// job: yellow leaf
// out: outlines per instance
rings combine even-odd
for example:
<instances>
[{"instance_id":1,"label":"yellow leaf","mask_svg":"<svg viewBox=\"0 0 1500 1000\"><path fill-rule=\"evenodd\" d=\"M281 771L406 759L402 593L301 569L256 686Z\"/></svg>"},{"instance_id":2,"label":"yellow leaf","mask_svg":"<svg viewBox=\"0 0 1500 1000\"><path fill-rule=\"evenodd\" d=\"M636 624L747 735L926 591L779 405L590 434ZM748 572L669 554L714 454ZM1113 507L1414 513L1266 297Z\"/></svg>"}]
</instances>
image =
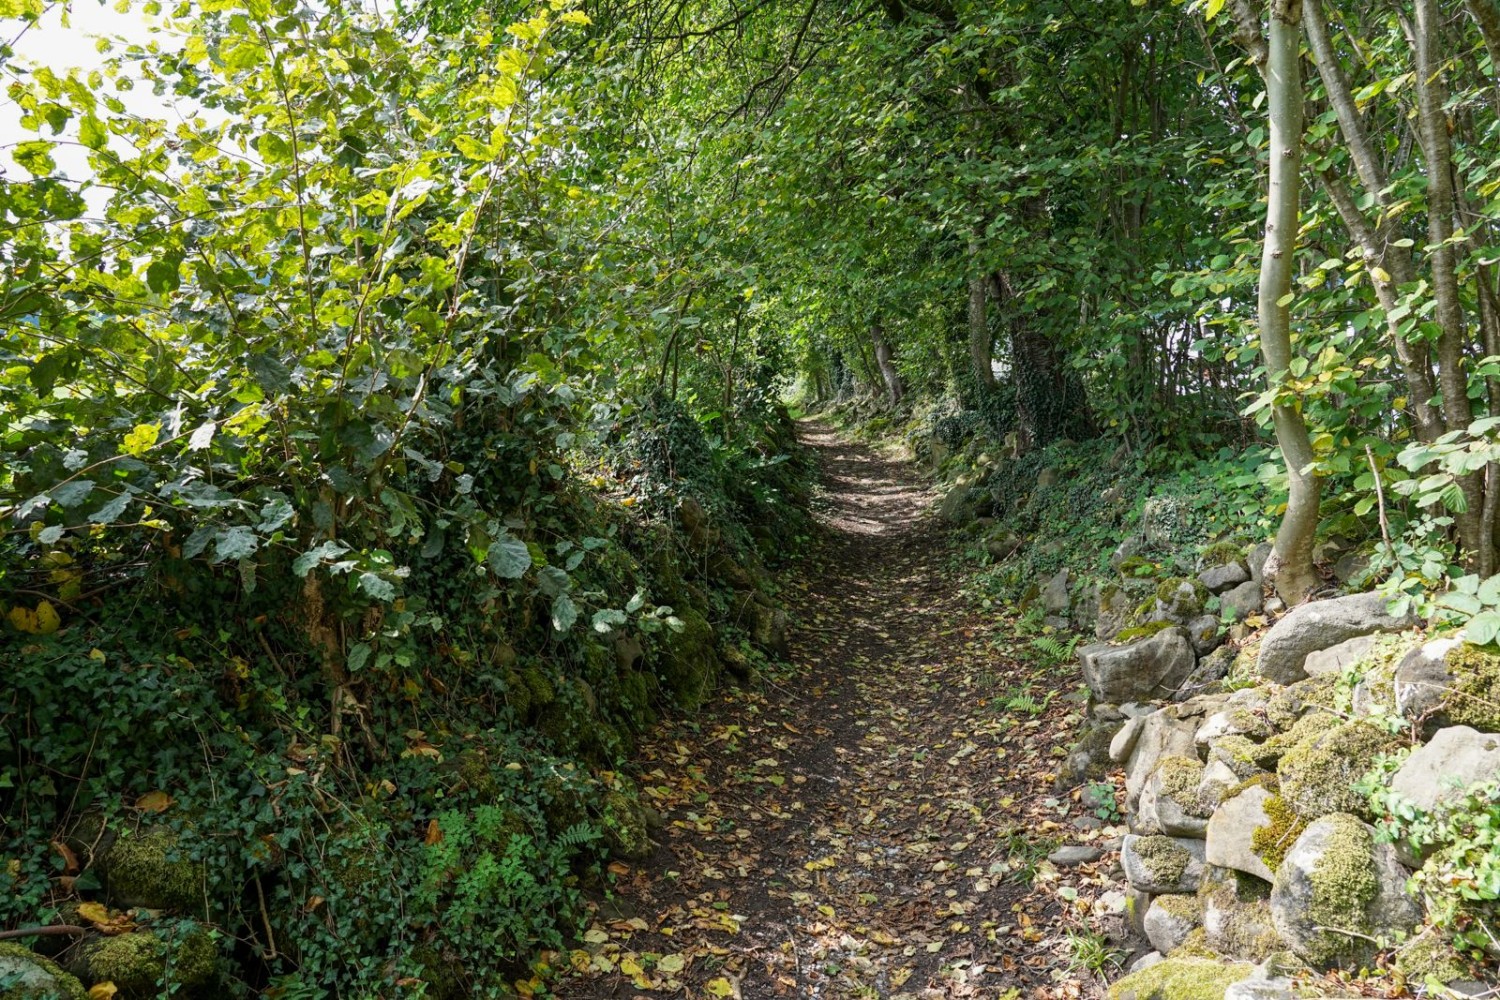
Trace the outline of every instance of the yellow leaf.
<instances>
[{"instance_id":1,"label":"yellow leaf","mask_svg":"<svg viewBox=\"0 0 1500 1000\"><path fill-rule=\"evenodd\" d=\"M705 984L705 989L711 996L721 998L733 996L735 991L733 986L727 978L719 977Z\"/></svg>"},{"instance_id":2,"label":"yellow leaf","mask_svg":"<svg viewBox=\"0 0 1500 1000\"><path fill-rule=\"evenodd\" d=\"M1391 280L1391 275L1382 268L1375 266L1370 269L1375 279L1383 283L1389 283Z\"/></svg>"},{"instance_id":3,"label":"yellow leaf","mask_svg":"<svg viewBox=\"0 0 1500 1000\"><path fill-rule=\"evenodd\" d=\"M19 606L11 607L7 617L12 626L19 631L31 634L36 634L36 614L31 609Z\"/></svg>"},{"instance_id":4,"label":"yellow leaf","mask_svg":"<svg viewBox=\"0 0 1500 1000\"><path fill-rule=\"evenodd\" d=\"M628 976L633 977L640 975L643 971L642 967L634 956L628 956L621 959L619 966L621 972Z\"/></svg>"},{"instance_id":5,"label":"yellow leaf","mask_svg":"<svg viewBox=\"0 0 1500 1000\"><path fill-rule=\"evenodd\" d=\"M139 797L134 805L136 809L143 812L159 813L165 811L173 804L173 800L169 794L160 790L153 790Z\"/></svg>"},{"instance_id":6,"label":"yellow leaf","mask_svg":"<svg viewBox=\"0 0 1500 1000\"><path fill-rule=\"evenodd\" d=\"M35 634L44 635L56 632L60 624L59 615L50 602L43 600L38 605L35 612L36 620Z\"/></svg>"},{"instance_id":7,"label":"yellow leaf","mask_svg":"<svg viewBox=\"0 0 1500 1000\"><path fill-rule=\"evenodd\" d=\"M657 967L660 971L672 974L682 972L687 962L682 954L669 954L664 956L657 962Z\"/></svg>"},{"instance_id":8,"label":"yellow leaf","mask_svg":"<svg viewBox=\"0 0 1500 1000\"><path fill-rule=\"evenodd\" d=\"M141 457L156 444L160 431L160 424L140 424L124 437L122 444L123 452L134 457Z\"/></svg>"},{"instance_id":9,"label":"yellow leaf","mask_svg":"<svg viewBox=\"0 0 1500 1000\"><path fill-rule=\"evenodd\" d=\"M568 11L561 15L561 20L567 23L583 26L591 25L592 21L586 14L581 11L576 10Z\"/></svg>"},{"instance_id":10,"label":"yellow leaf","mask_svg":"<svg viewBox=\"0 0 1500 1000\"><path fill-rule=\"evenodd\" d=\"M93 901L80 904L77 909L77 916L96 924L106 924L110 922L110 918L107 908L102 904Z\"/></svg>"},{"instance_id":11,"label":"yellow leaf","mask_svg":"<svg viewBox=\"0 0 1500 1000\"><path fill-rule=\"evenodd\" d=\"M1205 8L1205 14L1206 20L1212 21L1221 11L1225 4L1226 0L1207 0Z\"/></svg>"},{"instance_id":12,"label":"yellow leaf","mask_svg":"<svg viewBox=\"0 0 1500 1000\"><path fill-rule=\"evenodd\" d=\"M109 1000L117 994L118 990L116 986L111 982L106 981L94 985L89 988L88 993L89 1000Z\"/></svg>"}]
</instances>

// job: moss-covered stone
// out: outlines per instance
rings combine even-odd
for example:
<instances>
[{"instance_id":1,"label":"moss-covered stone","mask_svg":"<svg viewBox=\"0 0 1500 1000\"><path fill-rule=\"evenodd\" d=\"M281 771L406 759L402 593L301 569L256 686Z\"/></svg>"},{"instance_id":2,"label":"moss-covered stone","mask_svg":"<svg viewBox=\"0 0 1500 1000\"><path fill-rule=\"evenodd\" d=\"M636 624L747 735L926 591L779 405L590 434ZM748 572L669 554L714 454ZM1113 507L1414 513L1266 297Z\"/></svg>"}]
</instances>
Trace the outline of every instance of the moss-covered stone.
<instances>
[{"instance_id":1,"label":"moss-covered stone","mask_svg":"<svg viewBox=\"0 0 1500 1000\"><path fill-rule=\"evenodd\" d=\"M1166 886L1180 883L1193 859L1191 854L1172 838L1160 835L1138 837L1134 842L1134 852L1140 859L1149 874L1153 884Z\"/></svg>"},{"instance_id":2,"label":"moss-covered stone","mask_svg":"<svg viewBox=\"0 0 1500 1000\"><path fill-rule=\"evenodd\" d=\"M13 942L0 941L0 982L10 984L0 990L0 1000L87 1000L87 995L80 981L51 960Z\"/></svg>"},{"instance_id":3,"label":"moss-covered stone","mask_svg":"<svg viewBox=\"0 0 1500 1000\"><path fill-rule=\"evenodd\" d=\"M1256 828L1251 834L1251 848L1273 873L1278 869L1286 854L1306 826L1306 821L1293 810L1281 795L1272 795L1261 806L1269 821L1266 825Z\"/></svg>"},{"instance_id":4,"label":"moss-covered stone","mask_svg":"<svg viewBox=\"0 0 1500 1000\"><path fill-rule=\"evenodd\" d=\"M1286 753L1303 743L1322 735L1342 724L1343 720L1338 716L1324 712L1314 712L1297 719L1290 728L1267 739L1258 750L1258 758L1265 766L1274 767Z\"/></svg>"},{"instance_id":5,"label":"moss-covered stone","mask_svg":"<svg viewBox=\"0 0 1500 1000\"><path fill-rule=\"evenodd\" d=\"M1124 978L1111 986L1108 994L1109 1000L1223 1000L1225 990L1232 984L1248 977L1254 969L1249 963L1225 963L1215 958L1195 957L1172 957Z\"/></svg>"},{"instance_id":6,"label":"moss-covered stone","mask_svg":"<svg viewBox=\"0 0 1500 1000\"><path fill-rule=\"evenodd\" d=\"M1205 548L1200 555L1199 564L1205 568L1223 566L1235 563L1244 563L1244 550L1240 545L1229 541L1219 541Z\"/></svg>"},{"instance_id":7,"label":"moss-covered stone","mask_svg":"<svg viewBox=\"0 0 1500 1000\"><path fill-rule=\"evenodd\" d=\"M1395 968L1413 982L1422 982L1430 976L1445 983L1473 977L1475 972L1467 961L1436 930L1429 928L1404 944L1397 953L1395 960Z\"/></svg>"},{"instance_id":8,"label":"moss-covered stone","mask_svg":"<svg viewBox=\"0 0 1500 1000\"><path fill-rule=\"evenodd\" d=\"M1171 958L1204 958L1218 961L1221 956L1209 943L1204 929L1200 926L1189 932L1180 945L1171 951ZM1181 914L1183 919L1201 919L1201 905L1195 896L1169 896L1160 897L1153 901L1153 908L1168 902L1166 909L1174 910L1174 915Z\"/></svg>"},{"instance_id":9,"label":"moss-covered stone","mask_svg":"<svg viewBox=\"0 0 1500 1000\"><path fill-rule=\"evenodd\" d=\"M1157 567L1154 563L1140 556L1130 556L1120 561L1118 571L1122 577L1137 579L1147 576L1154 575Z\"/></svg>"},{"instance_id":10,"label":"moss-covered stone","mask_svg":"<svg viewBox=\"0 0 1500 1000\"><path fill-rule=\"evenodd\" d=\"M1311 925L1328 929L1303 951L1304 957L1317 966L1333 966L1350 956L1367 950L1363 942L1353 942L1345 935L1338 933L1339 929L1362 929L1367 921L1367 912L1380 891L1380 878L1371 854L1371 832L1356 817L1346 814L1336 814L1327 818L1332 827L1325 851L1309 874L1311 893L1307 917Z\"/></svg>"},{"instance_id":11,"label":"moss-covered stone","mask_svg":"<svg viewBox=\"0 0 1500 1000\"><path fill-rule=\"evenodd\" d=\"M1368 805L1364 796L1355 790L1354 785L1367 772L1378 755L1393 751L1400 743L1391 734L1367 722L1355 721L1331 728L1296 745L1281 758L1277 770L1282 796L1294 811L1304 819L1313 819L1333 813L1350 813L1368 816Z\"/></svg>"},{"instance_id":12,"label":"moss-covered stone","mask_svg":"<svg viewBox=\"0 0 1500 1000\"><path fill-rule=\"evenodd\" d=\"M190 913L202 911L204 907L206 870L203 864L184 856L177 833L166 827L158 825L143 832L123 831L99 861L106 886L113 900L121 905Z\"/></svg>"},{"instance_id":13,"label":"moss-covered stone","mask_svg":"<svg viewBox=\"0 0 1500 1000\"><path fill-rule=\"evenodd\" d=\"M1335 711L1339 706L1339 678L1332 676L1307 678L1293 683L1273 693L1265 703L1266 719L1279 730L1287 730L1308 714L1318 710Z\"/></svg>"},{"instance_id":14,"label":"moss-covered stone","mask_svg":"<svg viewBox=\"0 0 1500 1000\"><path fill-rule=\"evenodd\" d=\"M1206 819L1210 816L1216 803L1200 795L1204 769L1202 763L1195 758L1174 755L1161 758L1154 773L1159 785L1159 795L1167 797L1191 816Z\"/></svg>"},{"instance_id":15,"label":"moss-covered stone","mask_svg":"<svg viewBox=\"0 0 1500 1000\"><path fill-rule=\"evenodd\" d=\"M697 610L683 609L676 614L683 627L678 631L669 630L663 633L664 641L663 655L659 659L659 667L665 687L674 695L681 706L690 710L701 704L716 678L719 662L714 647L714 632L706 618Z\"/></svg>"},{"instance_id":16,"label":"moss-covered stone","mask_svg":"<svg viewBox=\"0 0 1500 1000\"><path fill-rule=\"evenodd\" d=\"M167 992L190 995L211 983L217 974L219 958L217 946L212 934L204 928L193 925L173 928L170 940L146 930L95 939L84 947L82 960L88 980L94 983L111 982L126 1000L145 1000Z\"/></svg>"},{"instance_id":17,"label":"moss-covered stone","mask_svg":"<svg viewBox=\"0 0 1500 1000\"><path fill-rule=\"evenodd\" d=\"M1241 780L1248 780L1263 772L1266 767L1274 766L1276 757L1268 758L1261 747L1244 735L1235 734L1216 738L1210 746L1210 755L1223 763Z\"/></svg>"},{"instance_id":18,"label":"moss-covered stone","mask_svg":"<svg viewBox=\"0 0 1500 1000\"><path fill-rule=\"evenodd\" d=\"M1500 732L1500 655L1467 643L1461 643L1444 658L1453 679L1452 687L1444 696L1442 709L1448 723L1452 725L1466 725L1484 732Z\"/></svg>"},{"instance_id":19,"label":"moss-covered stone","mask_svg":"<svg viewBox=\"0 0 1500 1000\"><path fill-rule=\"evenodd\" d=\"M1201 581L1191 577L1172 577L1161 582L1155 590L1155 618L1184 622L1201 615L1205 605L1211 595Z\"/></svg>"},{"instance_id":20,"label":"moss-covered stone","mask_svg":"<svg viewBox=\"0 0 1500 1000\"><path fill-rule=\"evenodd\" d=\"M1274 926L1268 901L1271 893L1270 884L1252 875L1229 869L1210 867L1205 874L1198 896L1203 909L1206 941L1218 954L1236 959L1260 962L1285 945Z\"/></svg>"},{"instance_id":21,"label":"moss-covered stone","mask_svg":"<svg viewBox=\"0 0 1500 1000\"><path fill-rule=\"evenodd\" d=\"M465 1000L474 995L472 979L457 957L430 946L422 946L413 950L411 958L418 968L425 987L423 996L429 1000Z\"/></svg>"},{"instance_id":22,"label":"moss-covered stone","mask_svg":"<svg viewBox=\"0 0 1500 1000\"><path fill-rule=\"evenodd\" d=\"M1153 620L1140 625L1126 628L1119 631L1111 641L1117 644L1127 644L1142 639L1151 637L1166 629L1176 627L1175 622L1164 620ZM1149 606L1154 608L1154 602Z\"/></svg>"},{"instance_id":23,"label":"moss-covered stone","mask_svg":"<svg viewBox=\"0 0 1500 1000\"><path fill-rule=\"evenodd\" d=\"M654 847L648 837L648 826L644 809L633 787L625 784L608 791L603 798L602 809L602 824L607 842L613 854L624 859L639 859L649 856Z\"/></svg>"}]
</instances>

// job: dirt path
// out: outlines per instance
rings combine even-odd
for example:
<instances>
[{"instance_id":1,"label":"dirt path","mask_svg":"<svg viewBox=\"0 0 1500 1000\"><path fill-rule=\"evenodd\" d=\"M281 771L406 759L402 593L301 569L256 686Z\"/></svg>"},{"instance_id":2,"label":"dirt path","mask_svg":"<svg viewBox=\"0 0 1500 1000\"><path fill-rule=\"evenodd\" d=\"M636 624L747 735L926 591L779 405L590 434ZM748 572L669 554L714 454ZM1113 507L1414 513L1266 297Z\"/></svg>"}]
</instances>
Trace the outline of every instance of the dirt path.
<instances>
[{"instance_id":1,"label":"dirt path","mask_svg":"<svg viewBox=\"0 0 1500 1000\"><path fill-rule=\"evenodd\" d=\"M1067 688L1011 655L1015 626L976 612L955 586L962 575L947 566L951 550L930 511L934 499L912 469L810 423L803 438L820 456L825 485L816 508L827 535L804 577L786 588L795 619L793 673L754 692L728 691L697 717L665 726L643 749L640 781L666 819L656 856L636 868L616 865L616 898L602 905L582 946L564 959L583 972L556 988L566 1000L667 996L868 998L1075 997L1097 993L1087 970L1070 971L1068 934L1082 928L1087 901L1113 881L1084 867L1060 872L1042 859L1058 840L1100 836L1078 805L1052 791L1052 779L1077 708L1050 696ZM1048 707L1006 705L1022 693Z\"/></svg>"}]
</instances>

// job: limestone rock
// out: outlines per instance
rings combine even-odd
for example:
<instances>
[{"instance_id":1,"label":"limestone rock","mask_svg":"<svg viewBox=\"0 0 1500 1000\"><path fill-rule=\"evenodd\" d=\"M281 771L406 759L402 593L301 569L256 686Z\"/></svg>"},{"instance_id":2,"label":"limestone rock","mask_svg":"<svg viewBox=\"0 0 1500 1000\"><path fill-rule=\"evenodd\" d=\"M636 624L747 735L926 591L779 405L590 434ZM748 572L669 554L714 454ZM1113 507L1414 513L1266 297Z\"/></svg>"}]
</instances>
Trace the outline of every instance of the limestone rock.
<instances>
[{"instance_id":1,"label":"limestone rock","mask_svg":"<svg viewBox=\"0 0 1500 1000\"><path fill-rule=\"evenodd\" d=\"M1264 568L1272 552L1272 546L1268 543L1260 543L1251 549L1246 558L1246 563L1251 577L1251 581L1259 587L1264 585Z\"/></svg>"},{"instance_id":2,"label":"limestone rock","mask_svg":"<svg viewBox=\"0 0 1500 1000\"><path fill-rule=\"evenodd\" d=\"M1127 974L1133 974L1144 970L1163 961L1165 957L1159 952L1155 951L1151 951L1135 959L1129 966L1127 970Z\"/></svg>"},{"instance_id":3,"label":"limestone rock","mask_svg":"<svg viewBox=\"0 0 1500 1000\"><path fill-rule=\"evenodd\" d=\"M1456 639L1443 639L1429 642L1407 654L1396 669L1391 682L1396 710L1406 718L1423 721L1429 732L1449 725L1466 725L1488 732L1500 732L1500 656Z\"/></svg>"},{"instance_id":4,"label":"limestone rock","mask_svg":"<svg viewBox=\"0 0 1500 1000\"><path fill-rule=\"evenodd\" d=\"M1162 758L1170 756L1195 757L1196 753L1193 741L1193 727L1175 718L1165 710L1149 716L1143 721L1138 739L1126 763L1126 810L1135 812L1142 790Z\"/></svg>"},{"instance_id":5,"label":"limestone rock","mask_svg":"<svg viewBox=\"0 0 1500 1000\"><path fill-rule=\"evenodd\" d=\"M1269 905L1270 883L1250 875L1210 864L1206 866L1198 897L1201 906L1205 941L1216 952L1229 958L1261 962L1285 947L1274 926Z\"/></svg>"},{"instance_id":6,"label":"limestone rock","mask_svg":"<svg viewBox=\"0 0 1500 1000\"><path fill-rule=\"evenodd\" d=\"M1223 640L1219 619L1213 615L1203 615L1190 620L1185 627L1195 652L1200 657L1205 656L1217 649Z\"/></svg>"},{"instance_id":7,"label":"limestone rock","mask_svg":"<svg viewBox=\"0 0 1500 1000\"><path fill-rule=\"evenodd\" d=\"M1480 782L1500 779L1500 735L1482 733L1465 725L1440 729L1428 743L1414 750L1391 779L1391 789L1427 812L1444 801L1459 796L1464 788Z\"/></svg>"},{"instance_id":8,"label":"limestone rock","mask_svg":"<svg viewBox=\"0 0 1500 1000\"><path fill-rule=\"evenodd\" d=\"M1085 681L1099 701L1119 702L1171 696L1195 667L1197 659L1187 633L1179 628L1166 628L1153 635L1123 646L1104 644L1089 645L1078 652Z\"/></svg>"},{"instance_id":9,"label":"limestone rock","mask_svg":"<svg viewBox=\"0 0 1500 1000\"><path fill-rule=\"evenodd\" d=\"M1056 849L1049 855L1047 860L1058 867L1071 867L1096 861L1102 856L1102 851L1099 847L1092 845L1065 845Z\"/></svg>"},{"instance_id":10,"label":"limestone rock","mask_svg":"<svg viewBox=\"0 0 1500 1000\"><path fill-rule=\"evenodd\" d=\"M1116 763L1125 763L1134 749L1144 727L1147 716L1130 717L1114 736L1111 741L1109 749L1109 757Z\"/></svg>"},{"instance_id":11,"label":"limestone rock","mask_svg":"<svg viewBox=\"0 0 1500 1000\"><path fill-rule=\"evenodd\" d=\"M1305 661L1310 653L1329 648L1357 636L1398 631L1419 624L1416 615L1393 616L1387 611L1388 598L1376 591L1305 603L1294 609L1274 625L1262 640L1257 667L1260 676L1287 685L1306 676Z\"/></svg>"},{"instance_id":12,"label":"limestone rock","mask_svg":"<svg viewBox=\"0 0 1500 1000\"><path fill-rule=\"evenodd\" d=\"M1378 935L1390 938L1409 930L1422 920L1420 909L1405 893L1406 874L1390 845L1376 842L1373 830L1353 815L1337 813L1315 821L1301 834L1277 870L1270 901L1273 920L1280 935L1300 958L1317 968L1371 963L1377 949L1372 939Z\"/></svg>"},{"instance_id":13,"label":"limestone rock","mask_svg":"<svg viewBox=\"0 0 1500 1000\"><path fill-rule=\"evenodd\" d=\"M1209 595L1206 589L1194 578L1173 578L1165 581L1158 586L1152 617L1152 621L1164 621L1180 626L1185 626L1194 619L1202 615L1205 603Z\"/></svg>"},{"instance_id":14,"label":"limestone rock","mask_svg":"<svg viewBox=\"0 0 1500 1000\"><path fill-rule=\"evenodd\" d=\"M1050 615L1066 615L1072 603L1069 592L1070 576L1068 569L1064 568L1057 571L1043 586L1040 599L1044 612Z\"/></svg>"},{"instance_id":15,"label":"limestone rock","mask_svg":"<svg viewBox=\"0 0 1500 1000\"><path fill-rule=\"evenodd\" d=\"M1137 813L1148 820L1143 829L1180 837L1203 837L1207 827L1209 811L1198 800L1204 767L1196 757L1166 756L1161 759L1146 782L1138 801Z\"/></svg>"},{"instance_id":16,"label":"limestone rock","mask_svg":"<svg viewBox=\"0 0 1500 1000\"><path fill-rule=\"evenodd\" d=\"M1144 919L1144 928L1146 936L1154 948L1162 954L1169 954L1180 946L1190 933L1202 924L1202 908L1196 896L1165 895L1155 899L1147 910Z\"/></svg>"},{"instance_id":17,"label":"limestone rock","mask_svg":"<svg viewBox=\"0 0 1500 1000\"><path fill-rule=\"evenodd\" d=\"M1236 621L1242 621L1252 615L1261 612L1264 605L1263 584L1253 580L1239 585L1220 595L1221 613Z\"/></svg>"},{"instance_id":18,"label":"limestone rock","mask_svg":"<svg viewBox=\"0 0 1500 1000\"><path fill-rule=\"evenodd\" d=\"M1197 892L1204 867L1204 842L1195 839L1175 838L1159 835L1143 836L1127 835L1121 848L1121 861L1127 878L1135 889L1152 894L1183 894Z\"/></svg>"},{"instance_id":19,"label":"limestone rock","mask_svg":"<svg viewBox=\"0 0 1500 1000\"><path fill-rule=\"evenodd\" d=\"M1252 845L1254 830L1272 825L1265 805L1274 795L1260 784L1252 784L1237 795L1223 802L1214 812L1207 826L1205 857L1210 864L1255 876L1269 882L1275 875Z\"/></svg>"},{"instance_id":20,"label":"limestone rock","mask_svg":"<svg viewBox=\"0 0 1500 1000\"><path fill-rule=\"evenodd\" d=\"M1110 641L1129 624L1133 609L1132 599L1127 591L1117 586L1099 588L1095 626L1095 637L1101 641Z\"/></svg>"},{"instance_id":21,"label":"limestone rock","mask_svg":"<svg viewBox=\"0 0 1500 1000\"><path fill-rule=\"evenodd\" d=\"M2 992L5 997L30 998L50 997L56 1000L87 1000L87 994L78 979L61 968L54 962L14 942L0 942L0 983L7 984Z\"/></svg>"},{"instance_id":22,"label":"limestone rock","mask_svg":"<svg viewBox=\"0 0 1500 1000\"><path fill-rule=\"evenodd\" d=\"M1310 653L1305 659L1303 669L1309 677L1340 676L1345 669L1358 663L1379 641L1378 635L1371 634L1354 637L1329 648Z\"/></svg>"},{"instance_id":23,"label":"limestone rock","mask_svg":"<svg viewBox=\"0 0 1500 1000\"><path fill-rule=\"evenodd\" d=\"M1214 594L1220 594L1250 580L1249 571L1241 562L1236 561L1205 569L1197 577L1207 590Z\"/></svg>"},{"instance_id":24,"label":"limestone rock","mask_svg":"<svg viewBox=\"0 0 1500 1000\"><path fill-rule=\"evenodd\" d=\"M1229 986L1224 992L1224 1000L1292 1000L1296 996L1292 991L1292 979L1262 965L1248 978Z\"/></svg>"},{"instance_id":25,"label":"limestone rock","mask_svg":"<svg viewBox=\"0 0 1500 1000\"><path fill-rule=\"evenodd\" d=\"M1330 728L1301 742L1284 754L1276 767L1282 796L1299 815L1307 819L1335 813L1367 813L1368 805L1364 797L1353 786L1370 768L1377 755L1395 750L1399 743L1392 735L1368 722L1357 720Z\"/></svg>"}]
</instances>

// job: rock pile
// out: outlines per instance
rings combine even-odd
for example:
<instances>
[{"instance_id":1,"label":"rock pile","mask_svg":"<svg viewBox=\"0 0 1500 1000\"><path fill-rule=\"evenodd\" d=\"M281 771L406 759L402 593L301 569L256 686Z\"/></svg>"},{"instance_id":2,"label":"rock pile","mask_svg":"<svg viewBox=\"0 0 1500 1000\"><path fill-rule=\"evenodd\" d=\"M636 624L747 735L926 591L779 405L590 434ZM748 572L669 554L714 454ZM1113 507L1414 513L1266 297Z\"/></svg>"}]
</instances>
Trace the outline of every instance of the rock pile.
<instances>
[{"instance_id":1,"label":"rock pile","mask_svg":"<svg viewBox=\"0 0 1500 1000\"><path fill-rule=\"evenodd\" d=\"M1124 769L1127 834L1120 849L1132 922L1152 947L1111 990L1113 1000L1174 1000L1204 998L1290 998L1296 971L1370 967L1378 952L1397 946L1397 968L1416 982L1462 967L1426 934L1421 947L1399 946L1422 925L1423 911L1407 892L1407 881L1420 859L1378 837L1368 792L1360 785L1381 755L1409 755L1389 772L1388 787L1418 810L1430 810L1475 783L1500 779L1500 658L1451 638L1422 642L1415 618L1391 616L1379 594L1358 594L1310 603L1291 611L1256 640L1216 659L1235 664L1232 692L1222 684L1188 684L1208 659L1191 635L1191 617L1206 592L1223 596L1250 584L1261 596L1247 565L1229 561L1157 591L1152 612L1164 624L1141 637L1128 632L1079 652L1098 727L1076 747L1069 767L1099 774L1113 766ZM1423 735L1418 745L1392 729ZM1402 719L1407 726L1380 725L1380 719Z\"/></svg>"}]
</instances>

